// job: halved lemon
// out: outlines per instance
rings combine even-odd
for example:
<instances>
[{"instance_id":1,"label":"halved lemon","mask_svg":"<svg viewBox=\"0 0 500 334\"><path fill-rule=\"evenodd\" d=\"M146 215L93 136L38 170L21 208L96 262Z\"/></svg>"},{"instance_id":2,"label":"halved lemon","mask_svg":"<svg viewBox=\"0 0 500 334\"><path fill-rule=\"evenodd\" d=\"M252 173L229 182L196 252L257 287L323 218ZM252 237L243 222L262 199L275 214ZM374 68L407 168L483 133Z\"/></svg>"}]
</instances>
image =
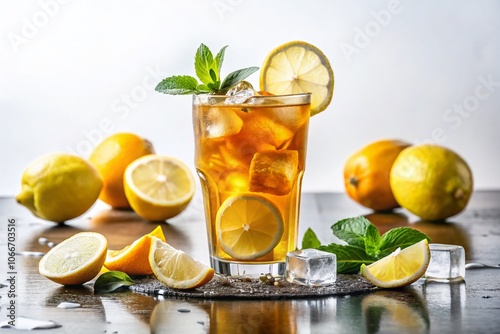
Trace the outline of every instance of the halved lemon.
<instances>
[{"instance_id":1,"label":"halved lemon","mask_svg":"<svg viewBox=\"0 0 500 334\"><path fill-rule=\"evenodd\" d=\"M156 237L165 242L165 238L161 226L159 226L149 234L143 236L136 240L131 244L120 250L108 250L106 260L103 265L108 269L112 270L125 272L129 275L151 275L153 272L149 263L149 253L151 246L152 237Z\"/></svg>"},{"instance_id":2,"label":"halved lemon","mask_svg":"<svg viewBox=\"0 0 500 334\"><path fill-rule=\"evenodd\" d=\"M125 194L132 208L138 215L147 220L154 221L163 221L179 214L185 209L193 197L195 189L195 181L192 173L184 163L178 159L166 156L148 155L135 160L125 169L124 180Z\"/></svg>"},{"instance_id":3,"label":"halved lemon","mask_svg":"<svg viewBox=\"0 0 500 334\"><path fill-rule=\"evenodd\" d=\"M273 250L279 242L283 234L284 228L283 220L278 209L272 202L261 196L253 194L231 196L225 200L218 210L216 218L217 232L219 242L221 247L227 254L236 259L241 260L252 260L264 256Z\"/></svg>"},{"instance_id":4,"label":"halved lemon","mask_svg":"<svg viewBox=\"0 0 500 334\"><path fill-rule=\"evenodd\" d=\"M320 49L308 43L301 41L292 41L277 47L269 54L265 60L260 73L260 89L267 92L278 95L301 93L312 93L311 98L311 116L325 110L330 103L333 95L334 81L334 75L328 59Z\"/></svg>"},{"instance_id":5,"label":"halved lemon","mask_svg":"<svg viewBox=\"0 0 500 334\"><path fill-rule=\"evenodd\" d=\"M80 285L93 279L100 271L106 258L107 244L107 240L103 235L93 232L80 232L63 241L50 250L39 262L39 273L53 281L65 285Z\"/></svg>"},{"instance_id":6,"label":"halved lemon","mask_svg":"<svg viewBox=\"0 0 500 334\"><path fill-rule=\"evenodd\" d=\"M425 239L417 243L402 250L399 248L389 255L367 266L363 263L360 269L363 276L375 286L383 288L394 288L406 286L414 282L424 275L429 264L430 258L430 251L427 240Z\"/></svg>"},{"instance_id":7,"label":"halved lemon","mask_svg":"<svg viewBox=\"0 0 500 334\"><path fill-rule=\"evenodd\" d=\"M179 289L190 289L202 286L210 281L214 275L213 269L197 261L187 254L180 250L176 249L160 239L156 237L152 237L151 248L149 254L149 262L155 276L160 281L169 287Z\"/></svg>"}]
</instances>

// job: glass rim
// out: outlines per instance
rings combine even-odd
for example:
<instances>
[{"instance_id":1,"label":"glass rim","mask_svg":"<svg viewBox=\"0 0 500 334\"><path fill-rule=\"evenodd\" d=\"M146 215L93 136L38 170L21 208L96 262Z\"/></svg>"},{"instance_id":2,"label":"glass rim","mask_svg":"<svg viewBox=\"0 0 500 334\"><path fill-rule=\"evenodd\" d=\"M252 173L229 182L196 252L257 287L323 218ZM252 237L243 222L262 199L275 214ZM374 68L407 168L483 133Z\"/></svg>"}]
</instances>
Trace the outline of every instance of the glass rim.
<instances>
[{"instance_id":1,"label":"glass rim","mask_svg":"<svg viewBox=\"0 0 500 334\"><path fill-rule=\"evenodd\" d=\"M309 92L305 93L304 92L302 93L295 93L276 95L259 95L249 96L249 98L274 98L279 97L277 98L286 97L295 97L306 96L310 96L313 94ZM193 97L207 96L211 97L220 98L226 98L231 97L231 95L215 94L193 94Z\"/></svg>"},{"instance_id":2,"label":"glass rim","mask_svg":"<svg viewBox=\"0 0 500 334\"><path fill-rule=\"evenodd\" d=\"M283 101L283 103L287 104L286 101L290 101L291 104L296 104L299 100L298 104L311 104L311 99L312 93L306 92L308 93L295 93L279 95L259 95L249 96L245 102L241 103L237 103L234 105L245 105L250 104L246 102L250 99L267 100L265 99ZM200 102L203 104L208 99L212 99L220 101L233 97L229 95L201 94L193 94L192 101L193 99L193 103Z\"/></svg>"}]
</instances>

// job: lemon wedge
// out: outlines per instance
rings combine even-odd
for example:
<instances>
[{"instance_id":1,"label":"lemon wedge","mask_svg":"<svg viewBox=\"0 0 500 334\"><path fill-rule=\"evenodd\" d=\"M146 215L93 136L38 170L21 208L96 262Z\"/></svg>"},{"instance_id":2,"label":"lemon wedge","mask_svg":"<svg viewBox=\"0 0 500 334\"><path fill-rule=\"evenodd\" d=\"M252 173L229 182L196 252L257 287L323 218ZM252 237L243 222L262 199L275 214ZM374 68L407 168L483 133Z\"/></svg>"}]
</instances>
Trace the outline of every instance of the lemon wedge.
<instances>
[{"instance_id":1,"label":"lemon wedge","mask_svg":"<svg viewBox=\"0 0 500 334\"><path fill-rule=\"evenodd\" d=\"M125 272L129 275L149 275L153 273L150 265L149 264L149 253L151 246L151 241L153 236L158 238L163 241L165 241L165 237L162 230L161 226L159 226L150 233L141 237L133 242L132 244L127 246L120 250L108 250L106 260L103 265L108 269L112 270Z\"/></svg>"},{"instance_id":2,"label":"lemon wedge","mask_svg":"<svg viewBox=\"0 0 500 334\"><path fill-rule=\"evenodd\" d=\"M389 255L367 266L363 263L360 269L363 276L375 286L383 288L394 288L406 286L414 282L424 275L429 264L430 258L430 251L428 241L425 239L417 243L402 250L398 249Z\"/></svg>"},{"instance_id":3,"label":"lemon wedge","mask_svg":"<svg viewBox=\"0 0 500 334\"><path fill-rule=\"evenodd\" d=\"M312 93L311 98L311 116L325 110L330 103L333 95L334 81L334 75L328 59L322 51L313 45L302 41L292 41L277 47L269 53L265 60L260 73L260 90L278 95L302 93Z\"/></svg>"},{"instance_id":4,"label":"lemon wedge","mask_svg":"<svg viewBox=\"0 0 500 334\"><path fill-rule=\"evenodd\" d=\"M213 269L197 261L184 252L173 247L167 243L156 237L152 237L151 248L149 254L149 262L153 272L157 279L169 287L179 289L190 289L202 286L210 281L214 275Z\"/></svg>"},{"instance_id":5,"label":"lemon wedge","mask_svg":"<svg viewBox=\"0 0 500 334\"><path fill-rule=\"evenodd\" d=\"M132 162L125 170L124 179L125 193L132 208L138 215L147 220L154 221L163 221L179 214L185 209L193 197L195 189L195 181L192 173L186 165L178 159L166 156L150 155L146 155Z\"/></svg>"},{"instance_id":6,"label":"lemon wedge","mask_svg":"<svg viewBox=\"0 0 500 334\"><path fill-rule=\"evenodd\" d=\"M239 195L232 196L226 199L217 212L216 221L218 238L221 248L229 255L238 260L252 260L264 256L273 250L279 242L283 234L284 228L283 220L277 207L271 202L264 197L252 194Z\"/></svg>"}]
</instances>

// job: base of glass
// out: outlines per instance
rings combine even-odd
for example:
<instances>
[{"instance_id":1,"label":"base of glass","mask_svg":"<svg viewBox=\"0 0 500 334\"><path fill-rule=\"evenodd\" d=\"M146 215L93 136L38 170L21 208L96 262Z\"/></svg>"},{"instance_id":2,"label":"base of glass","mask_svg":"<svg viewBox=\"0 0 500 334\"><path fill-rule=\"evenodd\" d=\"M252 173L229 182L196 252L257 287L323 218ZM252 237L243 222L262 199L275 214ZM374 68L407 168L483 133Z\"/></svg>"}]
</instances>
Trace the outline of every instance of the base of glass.
<instances>
[{"instance_id":1,"label":"base of glass","mask_svg":"<svg viewBox=\"0 0 500 334\"><path fill-rule=\"evenodd\" d=\"M247 263L242 263L226 261L215 257L211 257L211 265L215 272L219 274L233 276L254 277L258 277L264 274L270 274L274 276L284 276L285 272L285 262L265 263L257 263L253 264Z\"/></svg>"}]
</instances>

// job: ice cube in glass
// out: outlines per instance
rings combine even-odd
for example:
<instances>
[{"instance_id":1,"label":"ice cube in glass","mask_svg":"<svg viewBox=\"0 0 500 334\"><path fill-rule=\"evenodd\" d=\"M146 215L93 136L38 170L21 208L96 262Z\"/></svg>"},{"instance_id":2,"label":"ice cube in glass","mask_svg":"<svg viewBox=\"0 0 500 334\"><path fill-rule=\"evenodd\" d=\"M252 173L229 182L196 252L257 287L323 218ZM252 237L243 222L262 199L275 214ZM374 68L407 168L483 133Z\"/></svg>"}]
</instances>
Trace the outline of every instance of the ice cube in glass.
<instances>
[{"instance_id":1,"label":"ice cube in glass","mask_svg":"<svg viewBox=\"0 0 500 334\"><path fill-rule=\"evenodd\" d=\"M226 94L228 97L225 102L227 104L242 104L246 102L249 98L257 94L253 88L251 84L245 81L242 81L237 84L228 90Z\"/></svg>"},{"instance_id":2,"label":"ice cube in glass","mask_svg":"<svg viewBox=\"0 0 500 334\"><path fill-rule=\"evenodd\" d=\"M286 280L292 283L296 283L309 286L329 285L333 284L336 280L337 266L335 254L313 249L304 249L287 253L286 262L286 267L285 276Z\"/></svg>"},{"instance_id":3,"label":"ice cube in glass","mask_svg":"<svg viewBox=\"0 0 500 334\"><path fill-rule=\"evenodd\" d=\"M232 110L228 108L224 109L218 110L208 108L201 119L201 130L204 137L209 138L219 138L236 134L241 130L243 123L242 119Z\"/></svg>"},{"instance_id":4,"label":"ice cube in glass","mask_svg":"<svg viewBox=\"0 0 500 334\"><path fill-rule=\"evenodd\" d=\"M298 168L298 162L299 160L298 151L294 150L282 150L280 151L264 151L255 153L251 161L249 174L250 178L249 183L250 191L255 192L260 192L280 196L288 194L292 189L295 178Z\"/></svg>"},{"instance_id":5,"label":"ice cube in glass","mask_svg":"<svg viewBox=\"0 0 500 334\"><path fill-rule=\"evenodd\" d=\"M430 262L426 272L425 277L434 279L445 280L460 279L465 277L465 252L463 247L458 245L430 243L429 245L431 254Z\"/></svg>"},{"instance_id":6,"label":"ice cube in glass","mask_svg":"<svg viewBox=\"0 0 500 334\"><path fill-rule=\"evenodd\" d=\"M235 135L227 137L224 143L233 158L240 160L242 164L249 164L256 152L263 151L277 150L284 147L294 137L294 133L285 126L275 122L262 111L255 112L251 111L240 113L241 118L244 118L244 123L239 133ZM291 146L296 147L295 143Z\"/></svg>"}]
</instances>

